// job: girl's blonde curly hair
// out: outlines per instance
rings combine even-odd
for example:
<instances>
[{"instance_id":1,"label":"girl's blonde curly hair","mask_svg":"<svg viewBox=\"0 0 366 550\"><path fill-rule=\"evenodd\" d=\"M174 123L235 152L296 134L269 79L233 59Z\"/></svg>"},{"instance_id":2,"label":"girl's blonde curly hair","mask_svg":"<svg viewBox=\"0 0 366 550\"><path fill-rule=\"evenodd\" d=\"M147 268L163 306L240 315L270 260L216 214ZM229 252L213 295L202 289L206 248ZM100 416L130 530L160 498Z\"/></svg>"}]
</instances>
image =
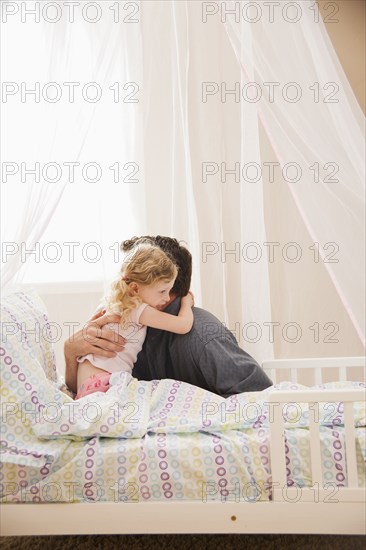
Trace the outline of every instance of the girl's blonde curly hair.
<instances>
[{"instance_id":1,"label":"girl's blonde curly hair","mask_svg":"<svg viewBox=\"0 0 366 550\"><path fill-rule=\"evenodd\" d=\"M170 282L176 278L178 271L176 266L167 254L166 254L158 247L145 244L137 245L125 258L120 269L120 277L112 283L110 295L107 298L107 307L110 312L121 315L121 325L127 321L133 309L139 306L142 302L140 297L132 294L129 287L130 283L134 282L144 286L149 286L160 281Z\"/></svg>"}]
</instances>

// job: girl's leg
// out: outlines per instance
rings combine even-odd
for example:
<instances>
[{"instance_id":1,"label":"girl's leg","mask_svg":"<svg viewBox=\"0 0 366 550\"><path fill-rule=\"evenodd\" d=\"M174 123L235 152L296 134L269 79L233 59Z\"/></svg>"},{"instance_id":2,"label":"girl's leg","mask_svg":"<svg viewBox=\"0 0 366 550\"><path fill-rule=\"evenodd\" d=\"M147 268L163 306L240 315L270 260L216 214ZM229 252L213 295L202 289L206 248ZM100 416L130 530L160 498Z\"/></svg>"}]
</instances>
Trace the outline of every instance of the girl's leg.
<instances>
[{"instance_id":1,"label":"girl's leg","mask_svg":"<svg viewBox=\"0 0 366 550\"><path fill-rule=\"evenodd\" d=\"M108 372L106 371L98 368L91 364L88 360L84 360L83 362L78 365L77 376L77 391L79 392L80 388L82 385L90 376L100 374Z\"/></svg>"},{"instance_id":2,"label":"girl's leg","mask_svg":"<svg viewBox=\"0 0 366 550\"><path fill-rule=\"evenodd\" d=\"M80 399L80 398L95 392L102 392L104 393L110 389L109 380L112 374L102 369L99 369L93 365L87 360L86 360L79 364L77 379L77 393L75 399Z\"/></svg>"}]
</instances>

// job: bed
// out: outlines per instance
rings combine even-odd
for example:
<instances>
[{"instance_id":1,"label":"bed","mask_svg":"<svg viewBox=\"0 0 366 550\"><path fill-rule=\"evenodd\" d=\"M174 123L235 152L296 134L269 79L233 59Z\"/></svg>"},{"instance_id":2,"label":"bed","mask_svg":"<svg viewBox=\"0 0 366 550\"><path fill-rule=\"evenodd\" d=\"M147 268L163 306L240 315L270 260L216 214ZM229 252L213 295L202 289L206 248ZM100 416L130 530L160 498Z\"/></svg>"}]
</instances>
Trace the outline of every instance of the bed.
<instances>
[{"instance_id":1,"label":"bed","mask_svg":"<svg viewBox=\"0 0 366 550\"><path fill-rule=\"evenodd\" d=\"M263 391L240 394L225 398L176 380L138 381L126 373L114 374L107 394L97 393L75 402L57 371L52 345L60 331L49 321L44 305L36 293L19 291L2 298L1 382L1 535L176 533L278 533L365 534L366 512L365 357L352 357L266 361L262 366L275 384ZM322 375L336 368L337 378L325 383ZM299 382L301 375L314 376L310 386ZM279 381L278 373L289 373L285 380Z\"/></svg>"}]
</instances>

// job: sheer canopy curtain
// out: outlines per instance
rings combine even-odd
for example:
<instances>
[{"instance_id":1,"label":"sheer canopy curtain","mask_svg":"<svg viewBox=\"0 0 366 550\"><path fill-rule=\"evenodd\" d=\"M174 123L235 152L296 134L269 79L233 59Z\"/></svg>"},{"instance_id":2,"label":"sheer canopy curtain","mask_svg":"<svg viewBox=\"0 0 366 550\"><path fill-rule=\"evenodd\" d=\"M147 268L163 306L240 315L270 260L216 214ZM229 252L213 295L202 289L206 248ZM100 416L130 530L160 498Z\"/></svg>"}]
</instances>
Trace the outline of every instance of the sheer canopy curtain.
<instances>
[{"instance_id":1,"label":"sheer canopy curtain","mask_svg":"<svg viewBox=\"0 0 366 550\"><path fill-rule=\"evenodd\" d=\"M237 14L222 17L242 71L244 82L257 82L261 90L267 90L256 104L259 115L282 169L294 162L300 169L302 178L288 185L294 201L313 243L318 243L317 260L325 267L361 342L365 343L364 273L365 259L365 165L364 116L334 50L317 7L311 0L296 3L285 13L280 3L272 18L261 9L250 12L244 9L244 2L217 2L223 14L227 10ZM274 99L268 93L271 82ZM251 48L248 47L248 35L251 35ZM308 307L304 296L303 310ZM286 91L283 84L289 84Z\"/></svg>"},{"instance_id":2,"label":"sheer canopy curtain","mask_svg":"<svg viewBox=\"0 0 366 550\"><path fill-rule=\"evenodd\" d=\"M37 237L43 232L44 242L99 242L103 253L100 263L85 260L81 267L66 261L64 273L71 281L100 280L107 284L119 265L116 243L135 234L168 234L187 244L193 255L193 283L197 304L217 315L235 334L240 344L259 361L275 357L358 355L362 334L362 206L362 116L321 22L305 14L298 23L263 18L256 23L232 16L222 17L223 2L162 1L119 3L122 16L130 15L136 22L113 21L116 2L98 2L103 16L93 25L79 17L73 22L23 26L19 19L6 27L6 43L14 46L27 27L30 56L20 54L15 65L8 64L5 80L22 82L29 66L28 81L63 82L98 83L104 92L99 102L87 102L75 87L75 102L20 103L15 95L8 95L6 129L22 108L21 132L12 133L2 158L16 162L80 162L73 184L64 175L59 191L41 211L53 214L50 222L41 224ZM285 181L282 170L269 171L268 164L299 163L303 175L297 183ZM297 81L304 93L298 103L284 100L281 91L286 83ZM103 176L96 182L83 181L81 167L90 162L101 167ZM31 235L38 216L26 221L20 209L13 215L27 239ZM323 102L334 88L324 88L329 81L339 85L339 104ZM253 80L262 90L261 101L254 101L246 84ZM47 266L50 278L61 280L61 262ZM269 101L267 82L279 82L274 101ZM339 163L338 182L331 181L335 163ZM12 181L28 190L18 174ZM289 180L295 176L293 165L286 173ZM242 9L245 2L234 2L230 7ZM324 256L337 259L338 263L325 263ZM33 76L32 65L40 67L37 77ZM119 182L115 182L117 162L120 169ZM91 167L88 179L97 178ZM312 100L319 91L319 102Z\"/></svg>"},{"instance_id":3,"label":"sheer canopy curtain","mask_svg":"<svg viewBox=\"0 0 366 550\"><path fill-rule=\"evenodd\" d=\"M301 18L294 23L294 12L272 19L264 16L257 22L242 16L246 2L145 2L142 7L143 70L144 74L144 131L145 191L149 232L163 232L182 236L194 254L195 271L194 290L201 289L201 303L226 323L235 333L241 345L257 358L330 356L363 353L363 257L363 118L314 3L295 3L302 8ZM254 82L262 92L260 102L253 97L248 82ZM272 82L276 96L269 97L269 86ZM294 101L294 96L300 88L301 99ZM270 171L270 163L279 167Z\"/></svg>"},{"instance_id":4,"label":"sheer canopy curtain","mask_svg":"<svg viewBox=\"0 0 366 550\"><path fill-rule=\"evenodd\" d=\"M35 102L30 109L30 98L21 100L21 82L43 82L48 71L44 63L34 63L35 59L44 60L44 37L37 33L39 25L23 25L19 22L10 22L2 27L2 37L1 60L3 85L2 92L2 123L3 129L2 152L2 182L1 225L2 251L1 278L3 290L20 281L23 273L25 249L34 249L49 223L61 198L66 182L64 177L56 181L42 184L34 182L38 175L27 174L25 169L36 170L36 162L49 161L55 143L59 139L54 127L49 126L48 117L51 111L49 103L42 106ZM20 34L28 48L18 48ZM11 99L18 90L18 101L12 103ZM55 175L51 168L49 177L53 179ZM23 247L23 258L21 251L21 243L27 243ZM24 183L22 183L22 167Z\"/></svg>"},{"instance_id":5,"label":"sheer canopy curtain","mask_svg":"<svg viewBox=\"0 0 366 550\"><path fill-rule=\"evenodd\" d=\"M222 23L217 19L205 23L202 18L202 2L144 2L142 6L143 73L144 87L144 154L146 211L149 233L164 233L174 235L186 242L193 255L194 274L192 287L197 299L197 304L217 315L235 334L240 344L259 360L273 357L273 344L264 338L258 339L249 331L250 338L245 339L247 326L253 323L258 325L271 319L267 262L243 265L240 249L251 239L266 241L260 185L253 191L254 202L245 201L242 186L229 177L223 182L219 176L210 177L209 172L226 163L229 170L241 159L241 132L240 105L234 101L222 102L219 95L215 98L203 96L203 91L208 83L235 82L240 79L240 68ZM252 117L247 128L250 139L245 153L250 160L259 159L259 138L255 107L251 106ZM251 216L255 218L255 224L250 223Z\"/></svg>"},{"instance_id":6,"label":"sheer canopy curtain","mask_svg":"<svg viewBox=\"0 0 366 550\"><path fill-rule=\"evenodd\" d=\"M137 215L143 219L145 208L143 193L136 202L131 194L143 177L143 158L140 147L142 133L139 97L141 86L140 22L136 17L130 24L123 24L129 13L125 11L111 11L112 3L95 3L100 13L92 6L82 13L83 2L71 17L63 2L58 2L59 12L55 11L55 4L44 11L40 2L12 2L2 27L3 129L4 140L2 149L3 171L2 194L2 241L9 244L2 250L2 288L10 290L18 283L68 283L68 289L76 282L110 280L120 265L119 242L139 231ZM36 250L35 255L26 251Z\"/></svg>"}]
</instances>

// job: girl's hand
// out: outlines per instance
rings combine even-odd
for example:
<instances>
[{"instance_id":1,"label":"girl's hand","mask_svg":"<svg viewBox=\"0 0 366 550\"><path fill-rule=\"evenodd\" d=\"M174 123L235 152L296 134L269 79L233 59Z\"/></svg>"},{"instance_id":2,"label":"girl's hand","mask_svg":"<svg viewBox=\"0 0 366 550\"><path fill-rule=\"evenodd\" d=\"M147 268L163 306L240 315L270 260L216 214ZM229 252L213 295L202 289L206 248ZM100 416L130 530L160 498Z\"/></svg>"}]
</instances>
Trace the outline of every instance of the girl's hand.
<instances>
[{"instance_id":1,"label":"girl's hand","mask_svg":"<svg viewBox=\"0 0 366 550\"><path fill-rule=\"evenodd\" d=\"M190 307L194 307L194 296L192 292L190 290L187 295L183 297L182 298L181 300L182 304L186 304L190 306Z\"/></svg>"}]
</instances>

